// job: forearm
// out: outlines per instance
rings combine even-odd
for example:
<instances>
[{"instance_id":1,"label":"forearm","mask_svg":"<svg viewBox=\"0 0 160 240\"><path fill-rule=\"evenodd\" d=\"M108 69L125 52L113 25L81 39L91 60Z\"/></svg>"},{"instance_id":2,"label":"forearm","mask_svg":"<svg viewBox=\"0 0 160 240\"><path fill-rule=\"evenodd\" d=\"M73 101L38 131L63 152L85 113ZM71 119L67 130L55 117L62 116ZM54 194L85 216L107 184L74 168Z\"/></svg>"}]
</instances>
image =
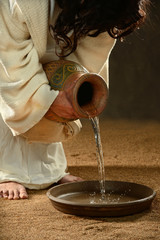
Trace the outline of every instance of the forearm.
<instances>
[{"instance_id":1,"label":"forearm","mask_svg":"<svg viewBox=\"0 0 160 240\"><path fill-rule=\"evenodd\" d=\"M56 97L58 92L50 90L50 86L48 84L48 80L39 61L39 57L22 15L20 11L17 10L16 14L11 12L6 3L8 1L0 2L0 29L1 33L0 42L0 70L1 74L0 79L0 111L3 119L11 130L14 136L20 134L26 131L38 123L45 114Z\"/></svg>"}]
</instances>

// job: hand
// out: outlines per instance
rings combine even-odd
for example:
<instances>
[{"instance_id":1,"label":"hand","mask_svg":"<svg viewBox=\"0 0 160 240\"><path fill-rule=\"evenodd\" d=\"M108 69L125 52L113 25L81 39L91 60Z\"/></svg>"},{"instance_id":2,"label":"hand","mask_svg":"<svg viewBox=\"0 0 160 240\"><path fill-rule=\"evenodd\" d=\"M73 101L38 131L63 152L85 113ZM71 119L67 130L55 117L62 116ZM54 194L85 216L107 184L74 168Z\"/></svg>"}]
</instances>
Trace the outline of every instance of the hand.
<instances>
[{"instance_id":1,"label":"hand","mask_svg":"<svg viewBox=\"0 0 160 240\"><path fill-rule=\"evenodd\" d=\"M49 110L48 111L52 112L59 116L60 117L65 118L71 120L71 119L74 120L79 118L78 114L76 112L73 108L71 103L67 96L67 92L65 91L60 91L58 95L52 104Z\"/></svg>"}]
</instances>

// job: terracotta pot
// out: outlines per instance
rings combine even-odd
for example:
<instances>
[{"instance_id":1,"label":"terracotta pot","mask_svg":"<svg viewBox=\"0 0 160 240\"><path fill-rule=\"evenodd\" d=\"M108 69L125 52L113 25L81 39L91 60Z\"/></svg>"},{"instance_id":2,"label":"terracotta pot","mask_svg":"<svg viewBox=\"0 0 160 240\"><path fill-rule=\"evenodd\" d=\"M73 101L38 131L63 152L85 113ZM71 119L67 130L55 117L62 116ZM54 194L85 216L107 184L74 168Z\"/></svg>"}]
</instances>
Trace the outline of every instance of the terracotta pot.
<instances>
[{"instance_id":1,"label":"terracotta pot","mask_svg":"<svg viewBox=\"0 0 160 240\"><path fill-rule=\"evenodd\" d=\"M108 91L107 86L103 78L97 74L90 73L82 66L74 62L65 60L59 60L57 61L53 61L43 65L44 70L46 73L51 89L62 91L66 89L69 89L68 97L72 105L74 110L78 114L79 118L88 118L98 116L104 109L106 105L108 95ZM48 111L45 117L49 119L58 121L62 122L74 120L75 119L65 119L60 117L56 115L52 112Z\"/></svg>"}]
</instances>

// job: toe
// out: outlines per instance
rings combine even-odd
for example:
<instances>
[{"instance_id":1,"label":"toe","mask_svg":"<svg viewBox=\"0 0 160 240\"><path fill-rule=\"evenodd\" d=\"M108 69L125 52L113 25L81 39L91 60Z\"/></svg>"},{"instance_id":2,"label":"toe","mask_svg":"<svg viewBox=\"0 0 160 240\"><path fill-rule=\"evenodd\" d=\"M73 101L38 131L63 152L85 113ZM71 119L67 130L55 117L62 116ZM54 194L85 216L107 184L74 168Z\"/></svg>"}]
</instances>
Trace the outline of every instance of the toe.
<instances>
[{"instance_id":1,"label":"toe","mask_svg":"<svg viewBox=\"0 0 160 240\"><path fill-rule=\"evenodd\" d=\"M74 181L77 182L84 181L82 178L78 177L76 177Z\"/></svg>"},{"instance_id":2,"label":"toe","mask_svg":"<svg viewBox=\"0 0 160 240\"><path fill-rule=\"evenodd\" d=\"M9 190L8 199L10 200L14 198L14 194L13 190Z\"/></svg>"},{"instance_id":3,"label":"toe","mask_svg":"<svg viewBox=\"0 0 160 240\"><path fill-rule=\"evenodd\" d=\"M27 199L28 197L28 195L26 191L22 191L21 193L20 191L20 198L23 199Z\"/></svg>"},{"instance_id":4,"label":"toe","mask_svg":"<svg viewBox=\"0 0 160 240\"><path fill-rule=\"evenodd\" d=\"M22 185L20 189L19 188L20 194L20 198L23 199L27 199L28 197L28 195L26 190Z\"/></svg>"},{"instance_id":5,"label":"toe","mask_svg":"<svg viewBox=\"0 0 160 240\"><path fill-rule=\"evenodd\" d=\"M14 197L13 198L14 200L18 200L19 198L19 192L16 188L16 190L14 190Z\"/></svg>"},{"instance_id":6,"label":"toe","mask_svg":"<svg viewBox=\"0 0 160 240\"><path fill-rule=\"evenodd\" d=\"M60 184L67 183L67 182L70 183L71 182L75 182L84 181L82 178L71 175L67 175L63 177L58 183Z\"/></svg>"},{"instance_id":7,"label":"toe","mask_svg":"<svg viewBox=\"0 0 160 240\"><path fill-rule=\"evenodd\" d=\"M5 190L3 192L3 197L4 199L8 199L8 192L9 191Z\"/></svg>"}]
</instances>

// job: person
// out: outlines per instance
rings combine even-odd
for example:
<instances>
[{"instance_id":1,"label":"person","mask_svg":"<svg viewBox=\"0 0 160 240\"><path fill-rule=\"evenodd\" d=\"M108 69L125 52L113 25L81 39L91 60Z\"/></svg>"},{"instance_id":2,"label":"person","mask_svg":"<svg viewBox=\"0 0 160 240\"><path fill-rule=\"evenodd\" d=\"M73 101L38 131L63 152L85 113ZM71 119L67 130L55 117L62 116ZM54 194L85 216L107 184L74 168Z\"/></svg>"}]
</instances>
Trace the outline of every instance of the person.
<instances>
[{"instance_id":1,"label":"person","mask_svg":"<svg viewBox=\"0 0 160 240\"><path fill-rule=\"evenodd\" d=\"M43 69L43 64L61 58L74 61L82 65L90 72L96 73L102 76L108 84L108 65L109 57L117 39L122 39L140 26L145 20L147 13L147 7L149 0L49 0L36 0L32 1L24 0L4 0L0 2L0 113L0 197L8 199L21 199L28 198L27 189L43 189L48 187L55 183L62 183L76 181L82 181L80 177L73 176L67 172L67 163L63 149L62 142L76 135L81 130L81 124L76 113L67 98L67 93L64 91L59 91L51 90L45 73ZM51 108L58 116L76 120L63 123L49 120L45 116Z\"/></svg>"}]
</instances>

